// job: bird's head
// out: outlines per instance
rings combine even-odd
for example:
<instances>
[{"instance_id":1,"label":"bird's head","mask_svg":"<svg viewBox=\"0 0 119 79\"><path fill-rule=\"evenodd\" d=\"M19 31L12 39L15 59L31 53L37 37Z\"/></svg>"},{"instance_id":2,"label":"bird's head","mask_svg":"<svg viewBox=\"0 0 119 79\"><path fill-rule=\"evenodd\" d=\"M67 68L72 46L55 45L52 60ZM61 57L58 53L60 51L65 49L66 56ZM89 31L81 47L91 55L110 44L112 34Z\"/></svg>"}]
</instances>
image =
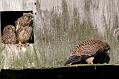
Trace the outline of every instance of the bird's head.
<instances>
[{"instance_id":1,"label":"bird's head","mask_svg":"<svg viewBox=\"0 0 119 79\"><path fill-rule=\"evenodd\" d=\"M28 24L32 24L33 20L33 15L30 11L29 13L23 13L23 18L26 22L27 21Z\"/></svg>"},{"instance_id":2,"label":"bird's head","mask_svg":"<svg viewBox=\"0 0 119 79\"><path fill-rule=\"evenodd\" d=\"M3 32L4 33L8 32L7 33L15 32L15 27L12 25L8 25L4 27Z\"/></svg>"}]
</instances>

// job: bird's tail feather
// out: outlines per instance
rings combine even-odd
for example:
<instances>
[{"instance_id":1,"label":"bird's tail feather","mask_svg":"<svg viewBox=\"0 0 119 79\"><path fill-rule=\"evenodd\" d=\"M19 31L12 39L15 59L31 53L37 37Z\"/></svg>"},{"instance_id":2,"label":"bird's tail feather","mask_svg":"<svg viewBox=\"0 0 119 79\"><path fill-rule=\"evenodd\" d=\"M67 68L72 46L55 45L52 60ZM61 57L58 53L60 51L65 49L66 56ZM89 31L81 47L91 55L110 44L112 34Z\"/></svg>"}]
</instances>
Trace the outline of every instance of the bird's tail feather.
<instances>
[{"instance_id":1,"label":"bird's tail feather","mask_svg":"<svg viewBox=\"0 0 119 79\"><path fill-rule=\"evenodd\" d=\"M76 63L81 61L81 56L79 56L73 55L72 57L71 55L64 65L66 65Z\"/></svg>"}]
</instances>

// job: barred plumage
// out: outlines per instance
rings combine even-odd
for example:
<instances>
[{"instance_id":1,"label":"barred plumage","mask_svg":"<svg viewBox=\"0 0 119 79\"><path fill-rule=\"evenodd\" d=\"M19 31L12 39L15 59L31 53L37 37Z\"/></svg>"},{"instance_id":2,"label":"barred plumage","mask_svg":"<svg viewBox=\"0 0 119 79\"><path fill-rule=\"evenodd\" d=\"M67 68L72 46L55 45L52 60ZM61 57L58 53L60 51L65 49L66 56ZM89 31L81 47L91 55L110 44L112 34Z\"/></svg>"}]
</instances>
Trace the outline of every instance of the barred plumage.
<instances>
[{"instance_id":1,"label":"barred plumage","mask_svg":"<svg viewBox=\"0 0 119 79\"><path fill-rule=\"evenodd\" d=\"M2 39L2 43L7 44L16 44L16 40L15 27L12 25L8 25L4 27L3 32Z\"/></svg>"},{"instance_id":2,"label":"barred plumage","mask_svg":"<svg viewBox=\"0 0 119 79\"><path fill-rule=\"evenodd\" d=\"M32 22L33 24L33 14L31 13L23 13L23 17L22 15L20 18L19 17L15 23L16 25L16 29L17 39L19 43L20 49L23 43L28 44L28 42L31 36L33 30L32 26L33 28Z\"/></svg>"},{"instance_id":3,"label":"barred plumage","mask_svg":"<svg viewBox=\"0 0 119 79\"><path fill-rule=\"evenodd\" d=\"M23 43L27 43L29 40L31 36L32 31L32 27L26 26L21 28L16 32L18 32L17 35L18 42L19 40L21 43L25 42Z\"/></svg>"},{"instance_id":4,"label":"barred plumage","mask_svg":"<svg viewBox=\"0 0 119 79\"><path fill-rule=\"evenodd\" d=\"M69 60L65 63L68 64L70 64L78 62L80 62L84 64L86 63L91 64L93 64L93 61L98 54L100 54L100 55L104 53L107 53L108 50L110 50L110 48L109 44L106 43L99 40L89 40L85 41L79 44L80 45L75 48L77 49L74 49L70 56ZM92 58L91 60L89 59Z\"/></svg>"},{"instance_id":5,"label":"barred plumage","mask_svg":"<svg viewBox=\"0 0 119 79\"><path fill-rule=\"evenodd\" d=\"M30 13L23 13L23 16L22 16L15 21L15 25L19 25L18 24L24 27L25 26L30 26L33 22L33 14L29 12Z\"/></svg>"}]
</instances>

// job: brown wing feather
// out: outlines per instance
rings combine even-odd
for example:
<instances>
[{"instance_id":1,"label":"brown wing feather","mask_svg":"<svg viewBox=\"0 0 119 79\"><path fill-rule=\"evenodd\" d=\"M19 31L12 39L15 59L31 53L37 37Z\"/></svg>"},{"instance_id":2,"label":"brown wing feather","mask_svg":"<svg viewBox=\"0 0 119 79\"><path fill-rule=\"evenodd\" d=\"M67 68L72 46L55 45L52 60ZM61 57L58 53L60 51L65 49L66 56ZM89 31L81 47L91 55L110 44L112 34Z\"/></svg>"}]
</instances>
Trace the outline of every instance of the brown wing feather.
<instances>
[{"instance_id":1,"label":"brown wing feather","mask_svg":"<svg viewBox=\"0 0 119 79\"><path fill-rule=\"evenodd\" d=\"M22 42L26 42L30 39L32 31L32 27L26 26L24 27L23 27L18 30L18 35L17 33L18 40Z\"/></svg>"},{"instance_id":2,"label":"brown wing feather","mask_svg":"<svg viewBox=\"0 0 119 79\"><path fill-rule=\"evenodd\" d=\"M99 40L87 40L89 41L85 41L79 44L78 48L77 48L73 51L72 55L82 56L83 55L92 56L98 54L96 53L100 53L108 51L110 48L110 46L106 43L103 42Z\"/></svg>"},{"instance_id":3,"label":"brown wing feather","mask_svg":"<svg viewBox=\"0 0 119 79\"><path fill-rule=\"evenodd\" d=\"M89 64L97 63L101 63L105 62L108 63L110 59L107 53L106 53L110 48L110 46L106 43L99 40L89 40L85 41L79 44L80 45L76 47L71 54L69 58L66 62L65 65L70 64L76 64L80 63L84 64L88 63ZM103 54L106 54L108 59L106 59L106 57L103 56L105 55ZM104 60L102 61L104 62L99 62L99 60L102 60L100 61ZM103 57L105 58L103 58L100 59L100 57Z\"/></svg>"},{"instance_id":4,"label":"brown wing feather","mask_svg":"<svg viewBox=\"0 0 119 79\"><path fill-rule=\"evenodd\" d=\"M19 25L22 27L28 26L32 24L33 22L33 14L31 13L23 13L23 16L22 16L15 21L15 24L16 26Z\"/></svg>"},{"instance_id":5,"label":"brown wing feather","mask_svg":"<svg viewBox=\"0 0 119 79\"><path fill-rule=\"evenodd\" d=\"M15 24L16 26L17 40L22 43L27 43L29 40L31 36L32 32L32 26L31 28L33 21L33 14L29 12L30 13L23 13L23 16L22 16L16 20Z\"/></svg>"}]
</instances>

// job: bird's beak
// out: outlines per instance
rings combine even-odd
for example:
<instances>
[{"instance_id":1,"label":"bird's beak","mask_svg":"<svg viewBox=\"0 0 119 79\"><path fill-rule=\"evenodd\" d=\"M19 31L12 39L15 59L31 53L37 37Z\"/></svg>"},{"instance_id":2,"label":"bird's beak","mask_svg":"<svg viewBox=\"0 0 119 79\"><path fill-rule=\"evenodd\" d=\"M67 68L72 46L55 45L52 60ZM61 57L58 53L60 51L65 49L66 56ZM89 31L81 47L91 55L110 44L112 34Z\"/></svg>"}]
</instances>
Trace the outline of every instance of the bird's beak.
<instances>
[{"instance_id":1,"label":"bird's beak","mask_svg":"<svg viewBox=\"0 0 119 79\"><path fill-rule=\"evenodd\" d=\"M72 64L77 62L81 61L81 57L79 56L73 55L72 57L71 55L64 65Z\"/></svg>"}]
</instances>

